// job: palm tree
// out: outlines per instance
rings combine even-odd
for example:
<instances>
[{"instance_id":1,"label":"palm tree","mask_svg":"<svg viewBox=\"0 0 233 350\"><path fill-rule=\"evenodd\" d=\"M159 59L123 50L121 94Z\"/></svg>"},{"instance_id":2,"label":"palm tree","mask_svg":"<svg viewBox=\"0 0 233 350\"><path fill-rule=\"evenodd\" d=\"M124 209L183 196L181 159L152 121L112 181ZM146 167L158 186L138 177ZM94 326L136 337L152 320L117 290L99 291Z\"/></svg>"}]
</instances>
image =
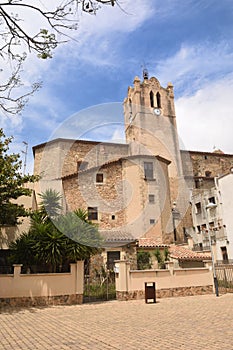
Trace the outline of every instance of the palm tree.
<instances>
[{"instance_id":1,"label":"palm tree","mask_svg":"<svg viewBox=\"0 0 233 350\"><path fill-rule=\"evenodd\" d=\"M11 252L9 259L10 262L16 264L23 264L23 265L26 270L37 262L34 249L34 237L32 233L30 232L27 233L25 232L13 242L9 243L9 248Z\"/></svg>"},{"instance_id":2,"label":"palm tree","mask_svg":"<svg viewBox=\"0 0 233 350\"><path fill-rule=\"evenodd\" d=\"M49 268L50 272L56 272L58 266L62 265L64 254L65 252L66 238L63 233L59 232L56 228L52 223L35 223L33 228L33 232L35 233L34 249L36 257L41 264L47 264Z\"/></svg>"},{"instance_id":3,"label":"palm tree","mask_svg":"<svg viewBox=\"0 0 233 350\"><path fill-rule=\"evenodd\" d=\"M60 213L62 208L61 204L60 204L62 197L59 192L56 191L52 189L47 189L46 191L40 194L39 195L42 200L42 203L40 207L40 211L47 213L48 217L53 218L57 217Z\"/></svg>"},{"instance_id":4,"label":"palm tree","mask_svg":"<svg viewBox=\"0 0 233 350\"><path fill-rule=\"evenodd\" d=\"M42 203L39 209L31 214L31 226L29 232L25 236L21 236L13 247L14 253L11 259L15 259L20 263L30 265L36 261L39 264L47 264L51 272L56 272L59 266L82 259L83 260L98 252L102 242L101 238L98 231L98 227L88 220L87 212L79 209L74 212L69 212L64 215L58 215L61 208L59 202L61 197L60 194L52 190L46 190L46 192L40 195L42 199ZM29 258L25 260L25 251ZM30 237L30 245L27 247L28 241Z\"/></svg>"},{"instance_id":5,"label":"palm tree","mask_svg":"<svg viewBox=\"0 0 233 350\"><path fill-rule=\"evenodd\" d=\"M101 247L102 241L100 235L98 231L98 227L91 222L84 219L84 213L80 210L78 214L81 214L81 218L77 215L77 212L69 212L65 215L61 215L53 222L59 231L64 233L68 237L75 242L88 247L98 248Z\"/></svg>"}]
</instances>

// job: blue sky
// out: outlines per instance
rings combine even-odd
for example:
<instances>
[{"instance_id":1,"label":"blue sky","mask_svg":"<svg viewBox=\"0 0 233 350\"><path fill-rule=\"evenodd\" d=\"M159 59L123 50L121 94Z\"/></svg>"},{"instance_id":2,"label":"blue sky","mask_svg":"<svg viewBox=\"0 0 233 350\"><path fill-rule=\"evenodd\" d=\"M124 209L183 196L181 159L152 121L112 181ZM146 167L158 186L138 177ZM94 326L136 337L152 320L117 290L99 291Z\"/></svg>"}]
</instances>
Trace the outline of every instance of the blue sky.
<instances>
[{"instance_id":1,"label":"blue sky","mask_svg":"<svg viewBox=\"0 0 233 350\"><path fill-rule=\"evenodd\" d=\"M123 11L116 7L107 6L101 9L96 16L79 14L79 29L72 33L73 40L57 48L51 60L43 61L31 55L25 63L25 71L23 75L26 85L34 81L43 80L43 87L30 100L22 115L9 118L0 115L1 124L4 128L6 134L15 136L15 150L24 150L23 140L29 143L28 170L32 170L32 156L31 147L57 136L71 137L94 138L100 140L114 140L120 138L123 121L121 105L127 93L128 86L132 85L135 75L142 77L142 66L146 65L150 76L156 76L164 88L170 80L174 86L178 131L184 147L190 150L213 151L214 147L222 149L226 153L233 153L232 131L233 123L233 35L233 0L184 0L119 0ZM75 119L76 123L75 131L70 121ZM93 126L104 125L88 132ZM104 107L91 107L104 104ZM88 112L79 112L88 108ZM28 24L33 27L34 21Z\"/></svg>"}]
</instances>

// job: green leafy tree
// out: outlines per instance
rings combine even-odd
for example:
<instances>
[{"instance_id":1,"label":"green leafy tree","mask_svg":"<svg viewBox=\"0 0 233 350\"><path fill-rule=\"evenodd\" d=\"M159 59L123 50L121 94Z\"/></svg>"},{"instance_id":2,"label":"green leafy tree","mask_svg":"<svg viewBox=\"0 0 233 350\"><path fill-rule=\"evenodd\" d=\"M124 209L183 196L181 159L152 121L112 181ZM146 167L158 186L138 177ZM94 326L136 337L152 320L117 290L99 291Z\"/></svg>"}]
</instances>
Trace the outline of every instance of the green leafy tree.
<instances>
[{"instance_id":1,"label":"green leafy tree","mask_svg":"<svg viewBox=\"0 0 233 350\"><path fill-rule=\"evenodd\" d=\"M27 216L28 212L23 205L20 205L15 202L19 197L24 196L30 196L31 190L24 185L28 183L33 183L39 179L39 176L29 175L22 175L21 170L22 163L20 160L20 155L13 153L9 153L9 146L12 141L12 137L7 138L4 133L2 128L0 131L0 226L10 226L15 225L19 223L19 217Z\"/></svg>"},{"instance_id":2,"label":"green leafy tree","mask_svg":"<svg viewBox=\"0 0 233 350\"><path fill-rule=\"evenodd\" d=\"M151 263L151 257L150 252L146 251L138 251L137 254L137 268L140 270L151 269L152 264Z\"/></svg>"}]
</instances>

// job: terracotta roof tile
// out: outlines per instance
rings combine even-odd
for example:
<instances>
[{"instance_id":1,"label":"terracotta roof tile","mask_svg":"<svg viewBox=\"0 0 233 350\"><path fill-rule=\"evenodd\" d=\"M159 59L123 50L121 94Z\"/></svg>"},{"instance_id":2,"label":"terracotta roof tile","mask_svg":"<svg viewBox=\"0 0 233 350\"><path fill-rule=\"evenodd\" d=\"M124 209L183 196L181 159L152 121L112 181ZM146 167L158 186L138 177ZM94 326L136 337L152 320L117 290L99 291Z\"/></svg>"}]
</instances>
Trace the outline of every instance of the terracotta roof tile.
<instances>
[{"instance_id":1,"label":"terracotta roof tile","mask_svg":"<svg viewBox=\"0 0 233 350\"><path fill-rule=\"evenodd\" d=\"M119 246L128 244L136 241L136 239L129 233L123 231L117 230L99 230L99 232L105 243L106 244L109 246Z\"/></svg>"},{"instance_id":2,"label":"terracotta roof tile","mask_svg":"<svg viewBox=\"0 0 233 350\"><path fill-rule=\"evenodd\" d=\"M182 246L172 245L169 247L170 257L173 258L180 260L192 260L197 261L206 260L210 260L211 258L211 254L206 252L195 252L189 249Z\"/></svg>"},{"instance_id":3,"label":"terracotta roof tile","mask_svg":"<svg viewBox=\"0 0 233 350\"><path fill-rule=\"evenodd\" d=\"M145 248L162 247L169 247L169 245L163 244L160 238L141 238L139 239L138 240L138 247Z\"/></svg>"}]
</instances>

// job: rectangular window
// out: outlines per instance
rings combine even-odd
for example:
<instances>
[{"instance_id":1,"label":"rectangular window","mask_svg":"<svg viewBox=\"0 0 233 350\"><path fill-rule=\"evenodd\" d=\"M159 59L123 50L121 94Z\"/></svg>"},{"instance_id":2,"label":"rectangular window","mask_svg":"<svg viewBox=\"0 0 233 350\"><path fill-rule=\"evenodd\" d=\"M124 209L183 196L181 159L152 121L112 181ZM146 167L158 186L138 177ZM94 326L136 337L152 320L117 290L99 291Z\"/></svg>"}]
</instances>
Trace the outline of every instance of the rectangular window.
<instances>
[{"instance_id":1,"label":"rectangular window","mask_svg":"<svg viewBox=\"0 0 233 350\"><path fill-rule=\"evenodd\" d=\"M153 162L144 162L144 175L146 179L153 179Z\"/></svg>"},{"instance_id":2,"label":"rectangular window","mask_svg":"<svg viewBox=\"0 0 233 350\"><path fill-rule=\"evenodd\" d=\"M228 259L227 247L221 247L222 258L225 263L226 261L227 263Z\"/></svg>"},{"instance_id":3,"label":"rectangular window","mask_svg":"<svg viewBox=\"0 0 233 350\"><path fill-rule=\"evenodd\" d=\"M149 203L155 203L155 195L151 194L149 194Z\"/></svg>"},{"instance_id":4,"label":"rectangular window","mask_svg":"<svg viewBox=\"0 0 233 350\"><path fill-rule=\"evenodd\" d=\"M113 270L114 268L115 263L113 262L116 260L120 260L120 251L110 251L108 252L107 253L107 269L109 270Z\"/></svg>"},{"instance_id":5,"label":"rectangular window","mask_svg":"<svg viewBox=\"0 0 233 350\"><path fill-rule=\"evenodd\" d=\"M211 197L208 199L209 203L211 203L216 204L215 197Z\"/></svg>"},{"instance_id":6,"label":"rectangular window","mask_svg":"<svg viewBox=\"0 0 233 350\"><path fill-rule=\"evenodd\" d=\"M98 208L96 207L88 207L88 220L98 220Z\"/></svg>"},{"instance_id":7,"label":"rectangular window","mask_svg":"<svg viewBox=\"0 0 233 350\"><path fill-rule=\"evenodd\" d=\"M103 173L97 173L96 176L96 183L103 183Z\"/></svg>"},{"instance_id":8,"label":"rectangular window","mask_svg":"<svg viewBox=\"0 0 233 350\"><path fill-rule=\"evenodd\" d=\"M150 223L151 225L155 224L155 219L150 219Z\"/></svg>"},{"instance_id":9,"label":"rectangular window","mask_svg":"<svg viewBox=\"0 0 233 350\"><path fill-rule=\"evenodd\" d=\"M206 224L202 224L201 227L201 231L206 231Z\"/></svg>"},{"instance_id":10,"label":"rectangular window","mask_svg":"<svg viewBox=\"0 0 233 350\"><path fill-rule=\"evenodd\" d=\"M199 225L198 224L197 229L198 233L201 233L201 226Z\"/></svg>"},{"instance_id":11,"label":"rectangular window","mask_svg":"<svg viewBox=\"0 0 233 350\"><path fill-rule=\"evenodd\" d=\"M199 179L195 179L195 188L200 188L200 180Z\"/></svg>"},{"instance_id":12,"label":"rectangular window","mask_svg":"<svg viewBox=\"0 0 233 350\"><path fill-rule=\"evenodd\" d=\"M195 204L196 212L196 214L201 214L201 203L199 202Z\"/></svg>"},{"instance_id":13,"label":"rectangular window","mask_svg":"<svg viewBox=\"0 0 233 350\"><path fill-rule=\"evenodd\" d=\"M209 226L211 230L214 228L214 222L209 222Z\"/></svg>"}]
</instances>

